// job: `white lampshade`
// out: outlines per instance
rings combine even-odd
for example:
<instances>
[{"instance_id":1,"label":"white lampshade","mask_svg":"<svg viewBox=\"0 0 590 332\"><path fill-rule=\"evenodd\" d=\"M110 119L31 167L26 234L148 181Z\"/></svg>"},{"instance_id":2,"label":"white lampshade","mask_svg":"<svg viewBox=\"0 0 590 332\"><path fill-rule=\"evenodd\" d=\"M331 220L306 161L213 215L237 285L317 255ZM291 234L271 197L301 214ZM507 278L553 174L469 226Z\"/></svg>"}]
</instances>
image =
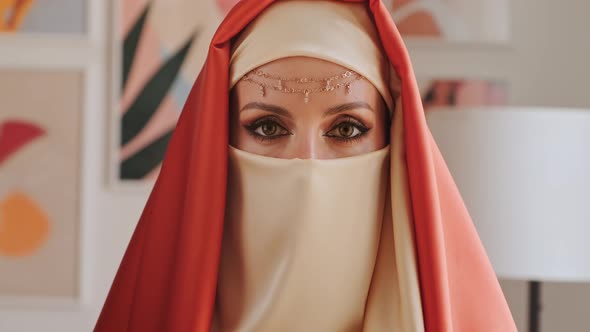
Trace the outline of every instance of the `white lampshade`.
<instances>
[{"instance_id":1,"label":"white lampshade","mask_svg":"<svg viewBox=\"0 0 590 332\"><path fill-rule=\"evenodd\" d=\"M495 107L454 110L433 110L427 114L428 123L462 195L494 268L500 278L546 281L590 281L590 110L542 108Z\"/></svg>"}]
</instances>

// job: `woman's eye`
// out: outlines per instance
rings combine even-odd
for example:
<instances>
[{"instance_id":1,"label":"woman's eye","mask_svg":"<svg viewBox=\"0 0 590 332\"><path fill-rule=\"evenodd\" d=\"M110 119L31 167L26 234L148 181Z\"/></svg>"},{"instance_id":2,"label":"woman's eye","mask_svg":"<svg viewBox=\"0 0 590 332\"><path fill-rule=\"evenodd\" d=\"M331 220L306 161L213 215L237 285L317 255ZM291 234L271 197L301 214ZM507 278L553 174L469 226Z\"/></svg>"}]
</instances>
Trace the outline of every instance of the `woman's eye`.
<instances>
[{"instance_id":1,"label":"woman's eye","mask_svg":"<svg viewBox=\"0 0 590 332\"><path fill-rule=\"evenodd\" d=\"M330 130L325 135L329 137L341 139L350 139L358 137L365 133L368 129L356 124L349 122L342 122Z\"/></svg>"},{"instance_id":2,"label":"woman's eye","mask_svg":"<svg viewBox=\"0 0 590 332\"><path fill-rule=\"evenodd\" d=\"M276 137L284 136L289 134L288 130L287 130L281 125L274 121L270 120L264 120L262 121L258 121L247 127L254 134L261 137L271 138Z\"/></svg>"},{"instance_id":3,"label":"woman's eye","mask_svg":"<svg viewBox=\"0 0 590 332\"><path fill-rule=\"evenodd\" d=\"M265 123L261 125L256 129L257 133L264 136L272 136L276 135L279 130L279 126L275 123Z\"/></svg>"},{"instance_id":4,"label":"woman's eye","mask_svg":"<svg viewBox=\"0 0 590 332\"><path fill-rule=\"evenodd\" d=\"M360 130L358 128L351 124L347 123L343 123L337 127L338 131L338 134L343 137L348 137L348 138L356 136L360 134Z\"/></svg>"}]
</instances>

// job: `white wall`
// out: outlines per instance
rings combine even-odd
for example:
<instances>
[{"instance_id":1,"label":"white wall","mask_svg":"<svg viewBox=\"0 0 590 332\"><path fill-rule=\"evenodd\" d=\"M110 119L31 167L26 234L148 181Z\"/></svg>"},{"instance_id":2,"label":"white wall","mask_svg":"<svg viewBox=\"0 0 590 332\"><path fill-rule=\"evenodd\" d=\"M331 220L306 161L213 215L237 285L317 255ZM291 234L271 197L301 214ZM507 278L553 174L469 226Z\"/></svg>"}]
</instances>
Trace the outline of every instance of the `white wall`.
<instances>
[{"instance_id":1,"label":"white wall","mask_svg":"<svg viewBox=\"0 0 590 332\"><path fill-rule=\"evenodd\" d=\"M590 0L518 0L512 2L512 43L508 46L463 46L458 49L449 47L434 47L412 43L410 47L417 75L458 77L462 73L467 77L507 79L510 85L511 102L516 105L545 105L590 107L590 39L587 34L590 30ZM91 21L89 30L91 34L88 77L87 110L85 115L84 160L82 251L81 269L83 278L81 302L72 304L24 304L4 303L0 306L0 331L15 332L50 331L72 332L91 331L117 267L147 197L147 192L133 192L109 189L107 185L107 163L108 122L105 84L96 83L106 81L106 1L90 0ZM544 291L543 331L584 331L590 323L590 284L545 284ZM521 331L526 329L526 284L518 281L503 281L502 285ZM16 56L10 41L0 40L0 66L11 56ZM34 54L23 58L23 65L37 61ZM59 62L59 51L51 51L58 52L54 61Z\"/></svg>"}]
</instances>

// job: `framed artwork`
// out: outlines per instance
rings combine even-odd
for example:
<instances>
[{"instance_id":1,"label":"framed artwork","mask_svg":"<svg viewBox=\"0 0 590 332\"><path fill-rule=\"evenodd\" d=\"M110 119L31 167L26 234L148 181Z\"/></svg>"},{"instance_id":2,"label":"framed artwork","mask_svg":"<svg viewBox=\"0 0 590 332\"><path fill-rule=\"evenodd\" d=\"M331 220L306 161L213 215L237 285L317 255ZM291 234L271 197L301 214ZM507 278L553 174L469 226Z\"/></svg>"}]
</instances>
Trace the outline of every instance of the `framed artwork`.
<instances>
[{"instance_id":1,"label":"framed artwork","mask_svg":"<svg viewBox=\"0 0 590 332\"><path fill-rule=\"evenodd\" d=\"M64 298L75 299L79 292L79 235L81 122L84 76L82 71L70 70L48 70L0 69L0 98L2 105L0 116L0 207L0 297Z\"/></svg>"},{"instance_id":2,"label":"framed artwork","mask_svg":"<svg viewBox=\"0 0 590 332\"><path fill-rule=\"evenodd\" d=\"M383 0L390 10L400 32L405 38L436 40L466 43L506 43L510 37L509 8L510 0Z\"/></svg>"},{"instance_id":3,"label":"framed artwork","mask_svg":"<svg viewBox=\"0 0 590 332\"><path fill-rule=\"evenodd\" d=\"M21 33L44 34L70 34L78 35L86 33L87 7L87 0L0 0L0 33Z\"/></svg>"},{"instance_id":4,"label":"framed artwork","mask_svg":"<svg viewBox=\"0 0 590 332\"><path fill-rule=\"evenodd\" d=\"M210 40L221 20L238 0L208 0L204 1L184 0L123 0L114 2L113 52L112 57L112 101L114 113L112 124L113 131L111 144L112 154L111 162L112 178L117 181L150 182L157 177L170 139L175 126L191 88L205 60Z\"/></svg>"},{"instance_id":5,"label":"framed artwork","mask_svg":"<svg viewBox=\"0 0 590 332\"><path fill-rule=\"evenodd\" d=\"M419 84L425 112L429 112L443 109L467 107L480 106L495 106L506 105L508 102L508 88L505 82L491 80L473 79L426 79L419 80Z\"/></svg>"}]
</instances>

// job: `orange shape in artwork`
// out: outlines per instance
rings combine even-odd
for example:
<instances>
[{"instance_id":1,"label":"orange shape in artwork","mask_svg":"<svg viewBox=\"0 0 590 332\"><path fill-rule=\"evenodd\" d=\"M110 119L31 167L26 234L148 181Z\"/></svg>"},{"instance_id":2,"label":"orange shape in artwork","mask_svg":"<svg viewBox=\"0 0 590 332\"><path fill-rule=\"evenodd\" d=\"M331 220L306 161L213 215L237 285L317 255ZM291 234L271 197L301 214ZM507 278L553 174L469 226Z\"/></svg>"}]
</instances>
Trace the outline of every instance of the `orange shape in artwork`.
<instances>
[{"instance_id":1,"label":"orange shape in artwork","mask_svg":"<svg viewBox=\"0 0 590 332\"><path fill-rule=\"evenodd\" d=\"M33 4L33 0L0 0L0 32L11 32L16 31L21 24L28 11Z\"/></svg>"},{"instance_id":2,"label":"orange shape in artwork","mask_svg":"<svg viewBox=\"0 0 590 332\"><path fill-rule=\"evenodd\" d=\"M442 33L440 29L433 16L429 13L425 11L420 11L410 15L399 22L397 25L399 32L403 35L421 36L432 37L437 36L441 36Z\"/></svg>"},{"instance_id":3,"label":"orange shape in artwork","mask_svg":"<svg viewBox=\"0 0 590 332\"><path fill-rule=\"evenodd\" d=\"M31 123L22 121L6 121L0 125L0 164L12 154L37 138L45 134L45 131L41 128Z\"/></svg>"},{"instance_id":4,"label":"orange shape in artwork","mask_svg":"<svg viewBox=\"0 0 590 332\"><path fill-rule=\"evenodd\" d=\"M44 244L48 237L49 231L49 218L39 206L30 198L26 194L20 193L13 193L4 200L0 202L0 255L19 257L33 254L37 250Z\"/></svg>"}]
</instances>

